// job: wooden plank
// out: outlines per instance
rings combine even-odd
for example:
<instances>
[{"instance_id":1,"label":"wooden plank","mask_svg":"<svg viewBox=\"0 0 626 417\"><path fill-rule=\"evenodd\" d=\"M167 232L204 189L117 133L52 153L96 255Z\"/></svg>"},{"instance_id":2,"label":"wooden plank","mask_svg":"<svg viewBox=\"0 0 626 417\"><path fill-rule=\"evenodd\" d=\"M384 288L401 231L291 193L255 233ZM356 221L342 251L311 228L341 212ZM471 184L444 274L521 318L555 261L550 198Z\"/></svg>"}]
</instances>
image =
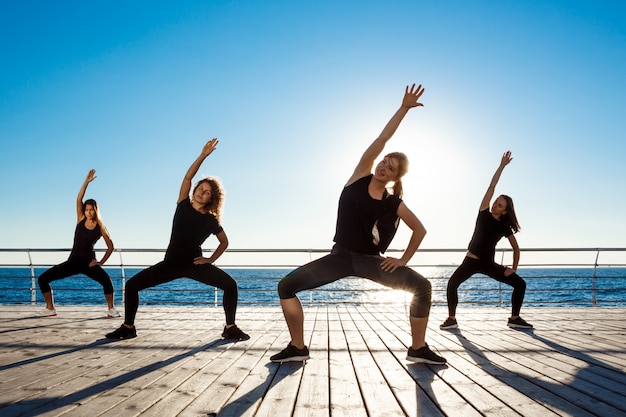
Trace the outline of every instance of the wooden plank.
<instances>
[{"instance_id":1,"label":"wooden plank","mask_svg":"<svg viewBox=\"0 0 626 417\"><path fill-rule=\"evenodd\" d=\"M310 339L309 351L313 352L314 358L308 361L304 369L298 395L295 406L293 417L330 417L330 397L328 359L328 339L329 335L328 318L328 308L317 308L316 313L315 322Z\"/></svg>"},{"instance_id":2,"label":"wooden plank","mask_svg":"<svg viewBox=\"0 0 626 417\"><path fill-rule=\"evenodd\" d=\"M340 320L340 314L338 310L333 308L329 308L328 322L329 330L329 342L328 353L330 388L330 408L332 417L354 417L367 416L361 393L358 388L358 382L354 371L354 367L349 354L348 346Z\"/></svg>"}]
</instances>

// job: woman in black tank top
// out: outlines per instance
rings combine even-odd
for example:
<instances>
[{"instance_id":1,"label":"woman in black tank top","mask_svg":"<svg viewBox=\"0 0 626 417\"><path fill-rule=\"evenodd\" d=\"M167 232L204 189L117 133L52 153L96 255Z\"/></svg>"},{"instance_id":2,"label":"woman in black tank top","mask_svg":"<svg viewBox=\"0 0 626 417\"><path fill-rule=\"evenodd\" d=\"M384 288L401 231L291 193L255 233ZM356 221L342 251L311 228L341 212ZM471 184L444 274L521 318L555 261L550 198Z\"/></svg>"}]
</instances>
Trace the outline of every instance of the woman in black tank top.
<instances>
[{"instance_id":1,"label":"woman in black tank top","mask_svg":"<svg viewBox=\"0 0 626 417\"><path fill-rule=\"evenodd\" d=\"M456 317L456 309L458 302L458 289L460 285L476 273L481 273L513 287L511 299L512 312L507 325L514 328L530 328L534 327L519 316L525 293L526 285L525 281L516 274L520 256L520 250L514 234L520 230L512 199L506 195L499 195L491 206L491 200L495 192L495 188L504 169L512 160L511 153L507 151L502 157L499 165L482 200L473 235L468 247L468 251L462 264L455 271L447 284L447 298L449 317L440 325L441 329L446 330L458 328ZM494 263L495 246L502 237L506 237L513 248L513 263L510 268Z\"/></svg>"},{"instance_id":2,"label":"woman in black tank top","mask_svg":"<svg viewBox=\"0 0 626 417\"><path fill-rule=\"evenodd\" d=\"M425 335L431 303L431 286L429 281L406 266L424 238L426 231L419 219L412 213L402 200L402 176L406 173L408 161L405 155L399 152L389 153L374 167L375 162L409 110L423 105L418 101L424 91L421 85L416 88L414 84L411 88L407 86L401 105L375 141L368 147L342 191L339 203L334 247L329 255L296 269L280 281L278 288L282 308L290 332L291 340L285 349L271 357L272 362L304 361L309 358L308 349L305 345L303 326L304 316L302 307L296 293L303 290L315 288L348 276L362 277L395 289L400 289L414 293L410 311L410 321L412 340L408 350L407 360L420 363L442 364L447 361L430 350L425 341ZM413 231L406 249L400 258L384 257L379 254L385 252L394 235L400 219ZM386 189L389 183L393 183L393 194Z\"/></svg>"},{"instance_id":3,"label":"woman in black tank top","mask_svg":"<svg viewBox=\"0 0 626 417\"><path fill-rule=\"evenodd\" d=\"M243 332L235 323L238 294L237 282L226 272L213 264L223 254L229 244L227 236L220 223L223 200L223 191L217 179L208 177L198 181L192 190L192 181L202 163L216 148L218 140L214 137L204 145L202 151L188 169L183 179L179 192L176 211L174 216L170 241L163 261L141 271L127 281L125 288L126 297L124 322L118 329L106 334L105 337L119 340L137 337L135 320L139 304L139 291L185 277L223 290L222 302L226 321L222 337L233 340L247 340L250 336ZM211 235L215 235L219 243L209 258L203 256L201 245Z\"/></svg>"},{"instance_id":4,"label":"woman in black tank top","mask_svg":"<svg viewBox=\"0 0 626 417\"><path fill-rule=\"evenodd\" d=\"M81 273L103 285L103 290L108 307L107 316L112 317L119 317L120 313L114 308L114 291L110 277L101 266L105 263L113 252L114 246L107 229L100 218L97 203L94 199L83 200L88 184L96 178L94 169L91 169L79 191L76 202L77 222L73 246L68 260L45 271L38 279L38 283L47 307L40 312L40 316L56 316L57 312L55 308L52 290L49 284L53 281L69 277ZM95 259L94 245L101 236L104 240L108 248L99 262Z\"/></svg>"}]
</instances>

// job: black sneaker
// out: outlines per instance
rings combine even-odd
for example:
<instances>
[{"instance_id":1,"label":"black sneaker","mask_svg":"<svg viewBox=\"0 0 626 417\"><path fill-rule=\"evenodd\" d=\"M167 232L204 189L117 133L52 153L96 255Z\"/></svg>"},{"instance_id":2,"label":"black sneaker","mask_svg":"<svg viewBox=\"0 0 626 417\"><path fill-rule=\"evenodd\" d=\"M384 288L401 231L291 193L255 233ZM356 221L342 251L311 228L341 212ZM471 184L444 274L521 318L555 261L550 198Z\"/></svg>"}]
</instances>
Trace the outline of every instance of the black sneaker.
<instances>
[{"instance_id":1,"label":"black sneaker","mask_svg":"<svg viewBox=\"0 0 626 417\"><path fill-rule=\"evenodd\" d=\"M245 333L235 325L229 328L224 327L224 332L223 330L222 336L226 339L231 339L239 341L247 340L251 338L250 337L249 335Z\"/></svg>"},{"instance_id":2,"label":"black sneaker","mask_svg":"<svg viewBox=\"0 0 626 417\"><path fill-rule=\"evenodd\" d=\"M111 339L121 340L133 338L137 337L136 328L129 328L122 324L118 329L105 335L106 338Z\"/></svg>"},{"instance_id":3,"label":"black sneaker","mask_svg":"<svg viewBox=\"0 0 626 417\"><path fill-rule=\"evenodd\" d=\"M449 317L439 326L441 330L453 329L457 329L458 327L458 325L456 319Z\"/></svg>"},{"instance_id":4,"label":"black sneaker","mask_svg":"<svg viewBox=\"0 0 626 417\"><path fill-rule=\"evenodd\" d=\"M422 363L440 365L446 364L447 360L431 351L427 344L425 346L418 349L413 349L409 347L406 359L409 361L416 363Z\"/></svg>"},{"instance_id":5,"label":"black sneaker","mask_svg":"<svg viewBox=\"0 0 626 417\"><path fill-rule=\"evenodd\" d=\"M520 317L515 318L517 319L513 319L509 318L508 321L507 325L512 328L524 328L529 329L534 327L529 323L528 323L523 319Z\"/></svg>"},{"instance_id":6,"label":"black sneaker","mask_svg":"<svg viewBox=\"0 0 626 417\"><path fill-rule=\"evenodd\" d=\"M302 349L298 349L290 343L289 343L285 349L278 353L270 357L270 361L279 363L288 362L294 362L305 361L310 358L308 349L306 346Z\"/></svg>"}]
</instances>

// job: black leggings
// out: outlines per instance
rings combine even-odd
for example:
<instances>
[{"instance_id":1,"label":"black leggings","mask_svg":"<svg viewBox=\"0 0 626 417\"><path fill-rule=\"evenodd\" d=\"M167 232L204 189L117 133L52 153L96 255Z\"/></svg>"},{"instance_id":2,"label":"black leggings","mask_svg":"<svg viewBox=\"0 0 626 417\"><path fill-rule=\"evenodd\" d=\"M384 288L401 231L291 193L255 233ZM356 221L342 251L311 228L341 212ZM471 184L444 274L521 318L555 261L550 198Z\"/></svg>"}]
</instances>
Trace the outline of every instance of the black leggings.
<instances>
[{"instance_id":1,"label":"black leggings","mask_svg":"<svg viewBox=\"0 0 626 417\"><path fill-rule=\"evenodd\" d=\"M298 268L290 273L279 282L278 286L279 298L286 299L296 297L296 293L305 290L313 289L348 276L354 276L368 279L392 288L403 290L413 293L409 316L419 318L428 317L431 304L431 284L427 279L408 267L399 267L392 273L386 272L381 269L382 257L373 255L365 255L353 252L339 246L335 245L330 254Z\"/></svg>"},{"instance_id":2,"label":"black leggings","mask_svg":"<svg viewBox=\"0 0 626 417\"><path fill-rule=\"evenodd\" d=\"M90 260L68 260L47 270L40 275L38 279L39 286L42 293L47 293L52 290L50 284L53 281L65 278L78 274L83 274L99 283L102 287L105 295L114 293L112 282L106 271L100 265L89 267Z\"/></svg>"},{"instance_id":3,"label":"black leggings","mask_svg":"<svg viewBox=\"0 0 626 417\"><path fill-rule=\"evenodd\" d=\"M504 276L505 267L494 262L484 262L480 260L469 257L465 257L463 262L452 275L447 286L447 297L449 316L454 317L456 313L456 308L458 304L458 295L457 291L460 285L476 273L482 273L498 281L509 285L513 287L512 297L511 295L512 313L513 316L518 316L522 305L525 293L526 285L525 281L518 275L514 273L508 276Z\"/></svg>"},{"instance_id":4,"label":"black leggings","mask_svg":"<svg viewBox=\"0 0 626 417\"><path fill-rule=\"evenodd\" d=\"M134 325L135 319L139 304L139 291L181 278L186 277L202 283L222 289L224 291L223 298L223 307L225 312L227 324L234 324L237 304L238 292L237 282L228 274L215 266L210 264L182 266L170 264L163 261L142 271L141 271L126 282L125 289L126 296L125 305L125 319L124 323L128 325Z\"/></svg>"}]
</instances>

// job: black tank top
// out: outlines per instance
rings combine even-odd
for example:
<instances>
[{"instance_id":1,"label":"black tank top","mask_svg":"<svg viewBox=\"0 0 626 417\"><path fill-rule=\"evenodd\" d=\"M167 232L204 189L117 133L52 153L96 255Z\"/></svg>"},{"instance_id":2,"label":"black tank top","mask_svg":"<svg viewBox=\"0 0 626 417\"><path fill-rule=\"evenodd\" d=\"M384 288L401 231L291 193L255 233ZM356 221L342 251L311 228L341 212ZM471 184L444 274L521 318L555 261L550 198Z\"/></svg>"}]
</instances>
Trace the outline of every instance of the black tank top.
<instances>
[{"instance_id":1,"label":"black tank top","mask_svg":"<svg viewBox=\"0 0 626 417\"><path fill-rule=\"evenodd\" d=\"M334 241L338 244L354 252L372 255L377 255L384 252L388 247L396 232L399 221L396 212L402 200L398 196L390 195L385 191L382 200L373 199L369 194L368 187L373 174L370 174L345 187L342 192L339 201L338 213Z\"/></svg>"},{"instance_id":2,"label":"black tank top","mask_svg":"<svg viewBox=\"0 0 626 417\"><path fill-rule=\"evenodd\" d=\"M476 222L475 229L471 240L468 246L468 250L482 260L489 261L493 261L495 254L495 246L502 237L508 237L514 233L505 222L494 219L488 208L479 212Z\"/></svg>"},{"instance_id":3,"label":"black tank top","mask_svg":"<svg viewBox=\"0 0 626 417\"><path fill-rule=\"evenodd\" d=\"M69 258L73 260L91 260L95 259L94 245L101 236L101 229L99 224L92 230L90 230L85 226L86 218L78 223L76 227L73 246Z\"/></svg>"}]
</instances>

